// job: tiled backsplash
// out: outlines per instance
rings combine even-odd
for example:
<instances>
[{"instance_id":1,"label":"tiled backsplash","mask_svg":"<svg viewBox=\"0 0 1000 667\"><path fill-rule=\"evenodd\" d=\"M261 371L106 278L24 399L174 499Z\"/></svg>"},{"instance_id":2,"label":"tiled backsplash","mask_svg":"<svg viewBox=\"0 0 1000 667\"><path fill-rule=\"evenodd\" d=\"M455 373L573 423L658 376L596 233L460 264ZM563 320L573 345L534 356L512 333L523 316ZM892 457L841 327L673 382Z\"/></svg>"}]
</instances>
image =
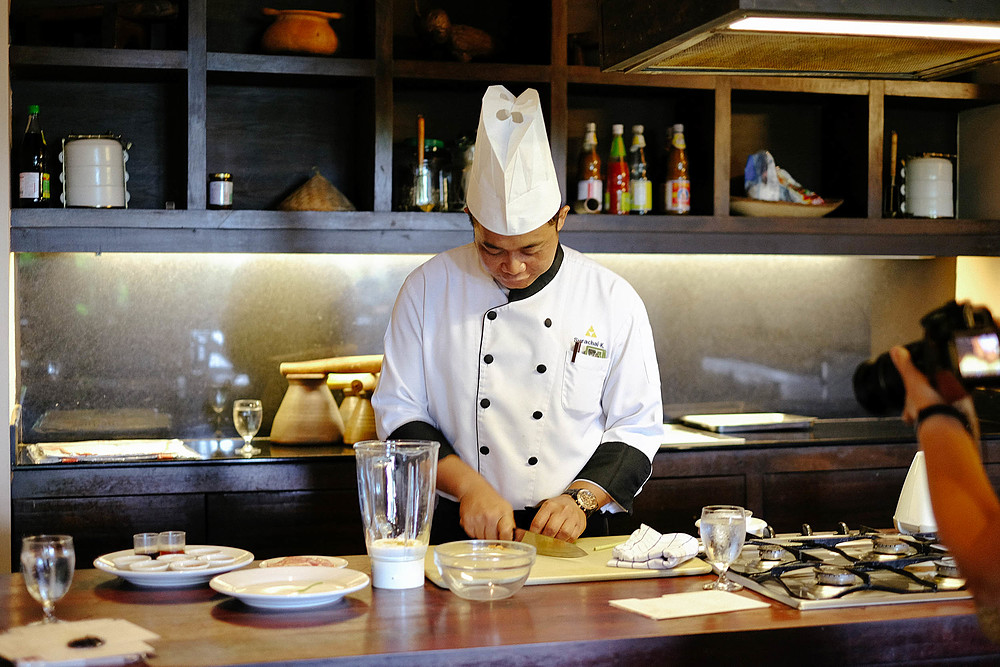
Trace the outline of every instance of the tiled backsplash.
<instances>
[{"instance_id":1,"label":"tiled backsplash","mask_svg":"<svg viewBox=\"0 0 1000 667\"><path fill-rule=\"evenodd\" d=\"M194 438L213 434L216 422L209 398L216 384L232 388L220 419L223 434L234 435L230 414L232 398L257 396L265 402L264 436L287 386L277 367L283 361L382 352L382 337L398 289L406 274L427 256L389 255L59 254L18 254L16 264L18 399L23 406L24 440L35 441L59 437L43 427L63 411L133 409L136 420L144 414L169 415L170 435ZM919 317L954 294L954 269L952 261L828 257L630 254L593 256L628 279L645 300L655 334L666 415L722 404L831 417L863 415L854 401L850 380L857 363L882 346L919 337ZM51 418L40 430L33 427L47 413Z\"/></svg>"}]
</instances>

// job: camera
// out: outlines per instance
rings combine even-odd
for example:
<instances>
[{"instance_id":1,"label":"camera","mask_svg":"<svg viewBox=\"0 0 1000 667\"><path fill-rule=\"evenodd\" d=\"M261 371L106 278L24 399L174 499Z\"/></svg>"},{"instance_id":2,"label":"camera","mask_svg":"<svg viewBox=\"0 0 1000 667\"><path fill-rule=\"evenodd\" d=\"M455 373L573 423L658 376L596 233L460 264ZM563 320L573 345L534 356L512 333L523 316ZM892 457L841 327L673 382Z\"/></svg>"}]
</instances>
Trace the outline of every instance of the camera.
<instances>
[{"instance_id":1,"label":"camera","mask_svg":"<svg viewBox=\"0 0 1000 667\"><path fill-rule=\"evenodd\" d=\"M939 371L950 371L966 389L986 387L1000 387L1000 333L988 308L951 301L920 319L925 338L906 344L914 365L933 383ZM887 351L874 359L863 362L858 366L853 377L854 394L859 404L874 415L885 415L902 410L905 399L905 387Z\"/></svg>"}]
</instances>

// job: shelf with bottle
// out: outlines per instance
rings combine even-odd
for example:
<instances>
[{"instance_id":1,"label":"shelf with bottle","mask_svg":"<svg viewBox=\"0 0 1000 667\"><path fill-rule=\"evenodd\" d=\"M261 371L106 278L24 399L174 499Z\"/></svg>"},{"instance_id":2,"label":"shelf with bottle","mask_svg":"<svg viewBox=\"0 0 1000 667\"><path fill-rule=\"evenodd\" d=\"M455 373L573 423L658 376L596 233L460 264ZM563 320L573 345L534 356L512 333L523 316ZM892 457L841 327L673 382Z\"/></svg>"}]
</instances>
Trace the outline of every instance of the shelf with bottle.
<instances>
[{"instance_id":1,"label":"shelf with bottle","mask_svg":"<svg viewBox=\"0 0 1000 667\"><path fill-rule=\"evenodd\" d=\"M116 135L130 145L126 167L128 178L129 208L163 208L167 201L175 201L178 208L183 208L185 200L185 138L187 134L187 113L183 76L175 71L171 77L163 77L161 73L139 70L120 71L113 82L89 71L60 72L60 77L49 77L44 80L19 79L13 89L12 104L12 126L24 130L28 105L40 105L42 123L48 145L48 160L51 173L51 193L50 208L62 208L60 197L62 193L60 154L63 140L73 135ZM19 146L12 146L12 164L16 164Z\"/></svg>"},{"instance_id":2,"label":"shelf with bottle","mask_svg":"<svg viewBox=\"0 0 1000 667\"><path fill-rule=\"evenodd\" d=\"M653 198L652 215L665 213L660 194L666 175L666 161L671 129L676 122L684 125L689 157L691 187L692 215L711 215L713 202L714 114L714 92L701 90L618 87L612 88L588 85L569 85L568 110L566 192L576 193L579 168L577 164L587 123L595 122L597 131L598 153L605 166L609 154L612 125L619 123L623 125L625 147L628 152L634 126L642 124L646 149L647 175L652 184Z\"/></svg>"}]
</instances>

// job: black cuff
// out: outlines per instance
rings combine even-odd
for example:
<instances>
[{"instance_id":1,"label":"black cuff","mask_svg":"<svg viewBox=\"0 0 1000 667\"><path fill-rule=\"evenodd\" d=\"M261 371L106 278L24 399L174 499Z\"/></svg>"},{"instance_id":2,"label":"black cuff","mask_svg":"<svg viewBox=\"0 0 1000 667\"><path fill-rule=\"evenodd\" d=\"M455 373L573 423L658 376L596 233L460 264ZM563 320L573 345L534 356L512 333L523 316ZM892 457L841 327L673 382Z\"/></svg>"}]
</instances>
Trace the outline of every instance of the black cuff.
<instances>
[{"instance_id":1,"label":"black cuff","mask_svg":"<svg viewBox=\"0 0 1000 667\"><path fill-rule=\"evenodd\" d=\"M928 418L935 415L943 415L951 417L959 421L965 429L971 435L973 431L969 419L962 411L950 404L935 404L924 408L918 412L914 428L918 430L923 421Z\"/></svg>"},{"instance_id":2,"label":"black cuff","mask_svg":"<svg viewBox=\"0 0 1000 667\"><path fill-rule=\"evenodd\" d=\"M447 456L456 453L450 442L448 441L440 430L427 423L419 421L414 421L405 424L397 428L389 435L388 439L393 440L427 440L439 442L438 460L442 459Z\"/></svg>"},{"instance_id":3,"label":"black cuff","mask_svg":"<svg viewBox=\"0 0 1000 667\"><path fill-rule=\"evenodd\" d=\"M627 511L631 512L636 494L650 476L652 468L649 458L639 450L622 442L603 442L575 478L591 481L602 488L620 505Z\"/></svg>"}]
</instances>

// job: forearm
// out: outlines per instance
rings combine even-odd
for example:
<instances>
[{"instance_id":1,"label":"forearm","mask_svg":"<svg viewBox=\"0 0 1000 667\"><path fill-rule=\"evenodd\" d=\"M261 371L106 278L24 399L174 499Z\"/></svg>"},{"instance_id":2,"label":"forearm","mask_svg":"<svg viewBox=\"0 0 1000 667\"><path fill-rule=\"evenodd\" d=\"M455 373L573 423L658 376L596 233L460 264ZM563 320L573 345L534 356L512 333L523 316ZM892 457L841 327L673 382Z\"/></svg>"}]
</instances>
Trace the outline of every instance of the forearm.
<instances>
[{"instance_id":1,"label":"forearm","mask_svg":"<svg viewBox=\"0 0 1000 667\"><path fill-rule=\"evenodd\" d=\"M489 485L485 478L467 464L457 454L450 454L438 460L437 477L437 488L444 493L461 501L463 497L480 485Z\"/></svg>"},{"instance_id":2,"label":"forearm","mask_svg":"<svg viewBox=\"0 0 1000 667\"><path fill-rule=\"evenodd\" d=\"M990 587L996 587L995 564L1000 557L1000 547L995 539L996 526L1000 525L1000 503L982 466L978 445L959 421L946 415L935 415L921 422L917 435L926 460L929 487L940 538L954 555L973 589L996 600L1000 598L1000 590L990 591ZM995 580L992 586L987 583L989 576Z\"/></svg>"}]
</instances>

